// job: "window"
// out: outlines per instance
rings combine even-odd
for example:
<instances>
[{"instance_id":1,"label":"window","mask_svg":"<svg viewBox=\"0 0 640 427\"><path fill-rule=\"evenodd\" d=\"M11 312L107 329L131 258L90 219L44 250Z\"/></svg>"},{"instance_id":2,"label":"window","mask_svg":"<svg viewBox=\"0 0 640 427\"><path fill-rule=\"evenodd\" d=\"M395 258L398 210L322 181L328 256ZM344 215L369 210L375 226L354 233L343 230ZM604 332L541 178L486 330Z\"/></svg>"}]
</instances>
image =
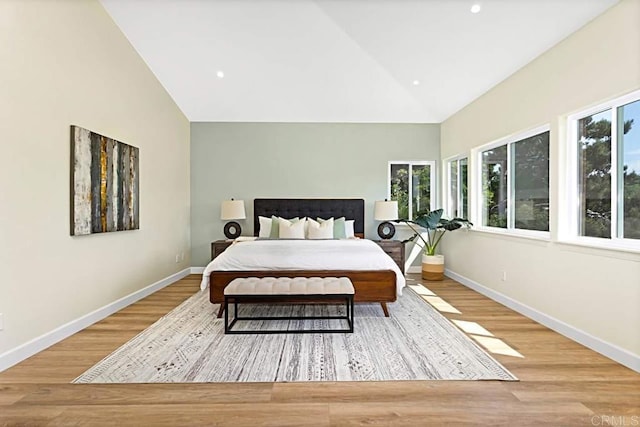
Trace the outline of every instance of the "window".
<instances>
[{"instance_id":1,"label":"window","mask_svg":"<svg viewBox=\"0 0 640 427\"><path fill-rule=\"evenodd\" d=\"M483 220L482 224L488 226L506 228L507 224L507 200L508 196L507 169L507 144L499 147L482 152L482 186L483 192L482 196L483 204L482 214Z\"/></svg>"},{"instance_id":2,"label":"window","mask_svg":"<svg viewBox=\"0 0 640 427\"><path fill-rule=\"evenodd\" d=\"M549 129L545 127L511 137L494 144L480 152L481 193L479 198L481 222L482 226L513 230L528 230L536 232L549 232Z\"/></svg>"},{"instance_id":3,"label":"window","mask_svg":"<svg viewBox=\"0 0 640 427\"><path fill-rule=\"evenodd\" d=\"M419 211L434 210L435 182L435 162L431 161L389 161L388 178L389 187L388 190L388 199L398 201L398 211L399 219L413 219Z\"/></svg>"},{"instance_id":4,"label":"window","mask_svg":"<svg viewBox=\"0 0 640 427\"><path fill-rule=\"evenodd\" d=\"M465 156L447 161L447 177L448 199L447 212L450 217L469 218L468 201L468 184L467 180L468 170L468 160Z\"/></svg>"},{"instance_id":5,"label":"window","mask_svg":"<svg viewBox=\"0 0 640 427\"><path fill-rule=\"evenodd\" d=\"M578 122L578 177L579 209L580 213L579 228L580 235L585 236L611 238L611 232L611 110L603 112L582 118Z\"/></svg>"},{"instance_id":6,"label":"window","mask_svg":"<svg viewBox=\"0 0 640 427\"><path fill-rule=\"evenodd\" d=\"M575 194L575 199L569 201L570 210L568 223L577 223L575 227L568 226L571 235L582 238L612 241L616 244L630 244L635 247L639 247L640 231L640 92L639 91L569 118L569 152L575 166L569 171L574 176L569 178L569 194Z\"/></svg>"}]
</instances>

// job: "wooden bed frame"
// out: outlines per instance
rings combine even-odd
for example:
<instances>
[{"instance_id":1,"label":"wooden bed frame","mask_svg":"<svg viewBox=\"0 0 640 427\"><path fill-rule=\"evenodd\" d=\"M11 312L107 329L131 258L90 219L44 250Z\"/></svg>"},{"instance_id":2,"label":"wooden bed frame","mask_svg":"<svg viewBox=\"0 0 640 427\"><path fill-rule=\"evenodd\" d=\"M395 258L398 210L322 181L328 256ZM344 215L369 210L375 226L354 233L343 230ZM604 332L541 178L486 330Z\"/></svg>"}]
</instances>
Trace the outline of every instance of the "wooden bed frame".
<instances>
[{"instance_id":1,"label":"wooden bed frame","mask_svg":"<svg viewBox=\"0 0 640 427\"><path fill-rule=\"evenodd\" d=\"M396 273L392 270L283 270L279 271L266 270L262 271L214 271L210 273L210 302L214 304L220 304L218 318L222 316L224 309L224 289L234 278L257 277L348 277L354 285L356 302L380 303L385 316L389 316L386 303L396 301L397 296L396 285ZM299 217L320 217L324 218L343 217L354 220L354 231L356 236L364 237L364 199L254 199L254 235L258 237L259 229L259 216L271 217L273 215L286 218Z\"/></svg>"}]
</instances>

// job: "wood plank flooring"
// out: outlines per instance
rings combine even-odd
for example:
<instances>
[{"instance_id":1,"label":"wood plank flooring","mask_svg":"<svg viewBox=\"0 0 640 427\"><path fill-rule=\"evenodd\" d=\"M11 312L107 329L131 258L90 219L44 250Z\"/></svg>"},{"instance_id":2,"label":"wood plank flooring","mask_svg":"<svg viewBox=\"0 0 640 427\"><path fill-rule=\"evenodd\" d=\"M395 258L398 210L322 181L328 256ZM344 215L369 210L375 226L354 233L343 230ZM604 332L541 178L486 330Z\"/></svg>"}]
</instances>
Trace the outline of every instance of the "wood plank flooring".
<instances>
[{"instance_id":1,"label":"wood plank flooring","mask_svg":"<svg viewBox=\"0 0 640 427\"><path fill-rule=\"evenodd\" d=\"M520 382L474 381L450 381L212 384L69 384L73 379L158 319L198 290L200 276L192 275L103 320L0 374L0 425L59 426L71 425L272 426L382 426L467 425L640 426L640 375L496 303L450 279L440 282L425 282L425 286L462 313L458 314L443 313L447 318L476 322L524 357L492 355L519 378ZM409 275L411 284L420 283L419 275Z\"/></svg>"}]
</instances>

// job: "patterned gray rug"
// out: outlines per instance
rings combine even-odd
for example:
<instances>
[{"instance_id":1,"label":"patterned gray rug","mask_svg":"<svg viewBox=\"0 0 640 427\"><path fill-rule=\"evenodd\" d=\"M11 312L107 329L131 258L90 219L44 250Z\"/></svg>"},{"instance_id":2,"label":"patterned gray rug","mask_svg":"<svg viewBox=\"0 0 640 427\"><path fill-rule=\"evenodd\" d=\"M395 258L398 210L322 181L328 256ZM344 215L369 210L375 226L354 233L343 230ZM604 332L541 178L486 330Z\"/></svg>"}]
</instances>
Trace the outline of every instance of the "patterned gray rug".
<instances>
[{"instance_id":1,"label":"patterned gray rug","mask_svg":"<svg viewBox=\"0 0 640 427\"><path fill-rule=\"evenodd\" d=\"M196 294L77 378L73 383L133 383L338 381L427 380L517 380L513 375L407 286L396 303L389 304L390 318L385 318L378 304L355 304L355 332L351 334L275 334L225 335L223 320L215 317L218 307L209 303L207 290ZM282 306L245 305L242 314L282 316L294 311L309 315L329 311L336 315L341 309L335 306ZM288 328L341 326L341 320L316 320L294 321L241 321L234 327L273 328Z\"/></svg>"}]
</instances>

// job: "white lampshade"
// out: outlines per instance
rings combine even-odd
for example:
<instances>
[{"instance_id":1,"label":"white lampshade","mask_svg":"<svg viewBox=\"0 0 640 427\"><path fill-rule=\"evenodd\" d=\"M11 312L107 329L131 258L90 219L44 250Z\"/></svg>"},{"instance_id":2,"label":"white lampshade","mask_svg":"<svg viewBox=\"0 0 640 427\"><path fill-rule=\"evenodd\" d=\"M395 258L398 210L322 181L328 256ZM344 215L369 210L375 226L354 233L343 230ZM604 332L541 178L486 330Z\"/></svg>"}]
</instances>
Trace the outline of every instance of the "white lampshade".
<instances>
[{"instance_id":1,"label":"white lampshade","mask_svg":"<svg viewBox=\"0 0 640 427\"><path fill-rule=\"evenodd\" d=\"M244 202L243 200L233 200L223 200L221 207L221 220L227 220L246 219L246 216Z\"/></svg>"},{"instance_id":2,"label":"white lampshade","mask_svg":"<svg viewBox=\"0 0 640 427\"><path fill-rule=\"evenodd\" d=\"M374 219L380 221L385 221L398 219L398 206L397 201L376 201L374 207Z\"/></svg>"}]
</instances>

